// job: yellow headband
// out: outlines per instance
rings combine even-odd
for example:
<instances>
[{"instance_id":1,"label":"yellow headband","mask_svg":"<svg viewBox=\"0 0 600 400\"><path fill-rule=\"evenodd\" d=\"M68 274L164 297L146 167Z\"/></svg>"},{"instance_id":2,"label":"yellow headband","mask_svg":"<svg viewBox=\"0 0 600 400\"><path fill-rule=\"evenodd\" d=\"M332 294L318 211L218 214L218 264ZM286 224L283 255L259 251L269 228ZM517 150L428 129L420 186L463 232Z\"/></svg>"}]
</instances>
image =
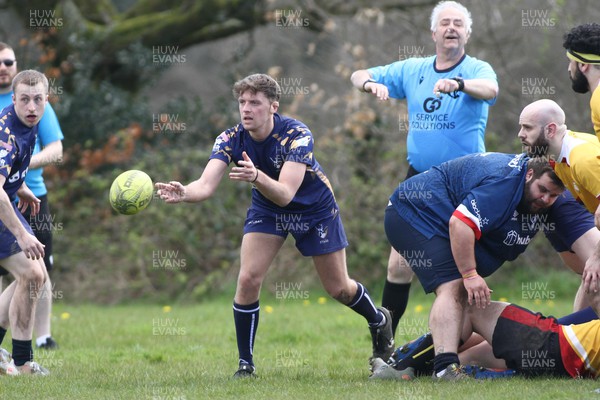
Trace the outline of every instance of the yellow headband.
<instances>
[{"instance_id":1,"label":"yellow headband","mask_svg":"<svg viewBox=\"0 0 600 400\"><path fill-rule=\"evenodd\" d=\"M572 50L567 50L566 54L568 58L577 62L583 63L586 64L600 64L600 55L596 54L579 53Z\"/></svg>"}]
</instances>

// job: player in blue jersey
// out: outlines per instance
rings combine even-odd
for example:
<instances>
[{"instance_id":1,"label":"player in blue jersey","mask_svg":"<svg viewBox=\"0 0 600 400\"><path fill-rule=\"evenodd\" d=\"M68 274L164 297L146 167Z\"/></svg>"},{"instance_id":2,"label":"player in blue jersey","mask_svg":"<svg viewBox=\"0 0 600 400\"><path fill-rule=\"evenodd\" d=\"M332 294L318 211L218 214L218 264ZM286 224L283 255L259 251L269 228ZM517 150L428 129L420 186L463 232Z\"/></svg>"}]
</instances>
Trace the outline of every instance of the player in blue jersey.
<instances>
[{"instance_id":1,"label":"player in blue jersey","mask_svg":"<svg viewBox=\"0 0 600 400\"><path fill-rule=\"evenodd\" d=\"M455 1L442 1L433 10L431 16L431 33L436 49L436 55L423 58L412 58L385 65L354 72L351 78L352 83L356 88L371 93L381 100L391 98L406 99L409 123L407 143L409 169L405 179L447 161L464 155L485 151L484 136L489 106L494 104L499 90L495 73L489 64L465 54L465 46L470 36L472 21L470 13L465 7ZM392 313L394 333L407 304L410 286L413 276L412 272L395 250L391 249L383 294L382 305Z\"/></svg>"},{"instance_id":2,"label":"player in blue jersey","mask_svg":"<svg viewBox=\"0 0 600 400\"><path fill-rule=\"evenodd\" d=\"M30 206L34 215L39 211L39 201L24 182L31 159L36 139L38 124L44 113L48 95L48 81L44 75L37 71L27 70L16 75L12 83L13 93L13 105L5 108L0 114L0 183L3 189L0 193L0 265L14 275L14 290L4 292L0 297L0 302L10 301L10 307L2 307L3 313L0 317L4 322L8 316L12 335L12 365L3 365L3 372L9 374L48 374L46 370L33 361L32 338L36 303L47 276L46 270L43 263L44 247L33 234L28 224L15 205L17 197L20 211Z\"/></svg>"},{"instance_id":3,"label":"player in blue jersey","mask_svg":"<svg viewBox=\"0 0 600 400\"><path fill-rule=\"evenodd\" d=\"M297 247L302 255L311 257L323 286L330 295L364 317L368 321L373 343L373 357L388 357L394 349L390 313L382 308L376 309L364 286L348 277L345 257L346 237L337 205L330 183L313 154L313 135L302 122L277 114L281 88L274 79L265 74L253 74L235 83L233 90L238 101L241 123L217 136L208 164L199 179L185 186L178 182L156 183L159 196L168 203L204 201L212 196L231 162L235 163L228 176L231 180L252 183L252 202L247 214L241 248L240 269L233 307L239 357L239 367L235 377L254 376L253 348L259 320L259 297L261 285L269 268L289 233L295 238Z\"/></svg>"},{"instance_id":4,"label":"player in blue jersey","mask_svg":"<svg viewBox=\"0 0 600 400\"><path fill-rule=\"evenodd\" d=\"M37 238L44 246L45 253L44 260L46 268L49 274L53 267L52 236L53 225L47 195L47 190L43 177L43 167L60 161L62 157L62 143L63 135L57 118L52 106L48 102L43 116L38 126L38 136L28 172L25 182L29 188L40 201L40 211L36 216L31 215L29 209L25 211L24 215ZM52 284L49 276L37 304L35 321L36 343L37 347L45 349L56 349L57 344L51 335ZM14 51L10 46L5 43L0 42L0 60L4 61L0 66L0 109L12 104L12 91L11 82L17 72L17 62ZM6 270L0 268L0 283L1 276L7 274ZM7 326L0 325L0 336ZM12 65L6 66L12 59Z\"/></svg>"},{"instance_id":5,"label":"player in blue jersey","mask_svg":"<svg viewBox=\"0 0 600 400\"><path fill-rule=\"evenodd\" d=\"M540 222L545 220L539 214L546 211L564 190L564 186L548 164L530 160L524 154L512 155L493 153L484 153L465 156L442 164L403 182L391 197L385 216L385 229L390 243L401 254L418 277L426 292L435 292L436 296L430 314L429 322L434 344L434 377L441 379L453 379L460 374L457 352L463 311L466 303L484 307L489 304L491 291L483 278L491 274L506 261L513 260L522 253L539 229Z\"/></svg>"}]
</instances>

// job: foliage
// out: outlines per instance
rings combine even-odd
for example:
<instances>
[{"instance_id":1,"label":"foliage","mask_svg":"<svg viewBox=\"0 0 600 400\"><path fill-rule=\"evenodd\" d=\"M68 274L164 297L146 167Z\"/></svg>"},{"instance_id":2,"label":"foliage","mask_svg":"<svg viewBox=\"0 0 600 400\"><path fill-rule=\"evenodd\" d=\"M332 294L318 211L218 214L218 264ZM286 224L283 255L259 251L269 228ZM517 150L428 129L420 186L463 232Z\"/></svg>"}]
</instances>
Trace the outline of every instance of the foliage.
<instances>
[{"instance_id":1,"label":"foliage","mask_svg":"<svg viewBox=\"0 0 600 400\"><path fill-rule=\"evenodd\" d=\"M223 180L216 197L200 205L166 205L156 199L147 210L133 217L116 216L106 201L111 182L122 170L135 168L147 171L154 181L179 180L186 183L200 176L216 134L237 122L238 114L230 95L231 82L249 72L264 71L295 86L281 102L281 112L299 118L311 128L316 140L316 154L334 188L350 244L346 252L350 274L372 288L382 285L389 249L381 221L388 197L406 173L406 109L403 101L380 102L351 88L349 78L353 70L384 64L408 55L425 56L433 50L427 24L432 2L371 2L369 9L354 1L341 2L286 0L247 2L243 5L258 4L237 26L247 34L234 34L197 20L199 30L205 29L206 42L173 20L190 5L180 1L168 5L153 1L128 2L48 1L7 2L26 30L15 31L20 68L41 66L51 79L51 98L65 134L65 152L62 164L48 167L45 174L55 221L55 270L53 278L68 299L115 303L137 298L175 298L192 301L230 288L235 282L242 228L249 197L249 186ZM490 62L498 74L501 89L498 101L491 109L485 143L490 151L519 152L516 131L520 107L547 92L562 103L574 128L585 131L589 123L588 97L572 94L566 74L560 42L561 33L584 15L596 12L584 2L546 4L535 0L526 0L522 6L507 2L490 7L474 1L464 2L474 15L474 31L467 48L469 54ZM310 260L299 256L290 238L268 274L271 282L302 277L310 288L319 285ZM562 265L544 238L539 237L511 268L524 269L540 263L546 269L557 269ZM65 25L57 29L28 29L28 9L54 9ZM165 46L188 51L190 59L183 65L155 62L153 46ZM548 10L547 20L556 25L547 29L523 27L523 12ZM244 8L232 9L236 1L226 1L218 22L233 21ZM139 34L129 41L137 23L162 14L166 25L139 24ZM306 29L284 26L293 20L293 14L308 22ZM162 118L178 120L179 129L163 129ZM151 35L171 23L169 36ZM219 6L220 2L193 2L195 7ZM214 41L206 30L214 29L224 40ZM3 33L11 33L8 22Z\"/></svg>"}]
</instances>

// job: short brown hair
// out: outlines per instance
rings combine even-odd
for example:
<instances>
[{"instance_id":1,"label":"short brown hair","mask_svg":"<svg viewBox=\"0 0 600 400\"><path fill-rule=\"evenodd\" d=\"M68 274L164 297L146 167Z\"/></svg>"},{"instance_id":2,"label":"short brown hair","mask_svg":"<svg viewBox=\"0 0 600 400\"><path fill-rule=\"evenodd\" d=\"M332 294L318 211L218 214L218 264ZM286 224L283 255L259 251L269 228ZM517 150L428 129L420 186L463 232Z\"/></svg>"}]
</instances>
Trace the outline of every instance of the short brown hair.
<instances>
[{"instance_id":1,"label":"short brown hair","mask_svg":"<svg viewBox=\"0 0 600 400\"><path fill-rule=\"evenodd\" d=\"M233 86L233 95L238 99L242 93L249 91L253 94L260 92L264 94L267 99L272 102L280 100L281 89L277 81L270 76L265 74L252 74L236 82Z\"/></svg>"},{"instance_id":2,"label":"short brown hair","mask_svg":"<svg viewBox=\"0 0 600 400\"><path fill-rule=\"evenodd\" d=\"M9 45L4 42L0 42L0 51L7 49L15 51L14 50L10 45Z\"/></svg>"},{"instance_id":3,"label":"short brown hair","mask_svg":"<svg viewBox=\"0 0 600 400\"><path fill-rule=\"evenodd\" d=\"M46 93L48 93L49 85L48 80L44 74L38 71L34 70L25 70L20 72L13 78L12 85L12 89L14 93L16 93L16 89L19 84L25 84L29 86L34 86L41 82L44 86Z\"/></svg>"},{"instance_id":4,"label":"short brown hair","mask_svg":"<svg viewBox=\"0 0 600 400\"><path fill-rule=\"evenodd\" d=\"M548 174L549 177L554 184L563 191L565 190L565 185L556 174L550 162L546 159L542 157L532 157L527 164L527 170L531 169L533 172L532 178L537 179L544 175L544 174Z\"/></svg>"}]
</instances>

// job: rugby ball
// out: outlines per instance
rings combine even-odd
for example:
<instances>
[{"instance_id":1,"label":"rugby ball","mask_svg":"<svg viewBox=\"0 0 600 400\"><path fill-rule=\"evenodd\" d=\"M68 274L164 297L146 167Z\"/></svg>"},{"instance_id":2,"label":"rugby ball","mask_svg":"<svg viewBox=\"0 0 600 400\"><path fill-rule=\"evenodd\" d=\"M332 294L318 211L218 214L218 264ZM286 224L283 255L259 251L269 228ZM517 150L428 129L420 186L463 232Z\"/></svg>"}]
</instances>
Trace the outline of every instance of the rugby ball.
<instances>
[{"instance_id":1,"label":"rugby ball","mask_svg":"<svg viewBox=\"0 0 600 400\"><path fill-rule=\"evenodd\" d=\"M113 209L121 214L128 215L133 215L145 209L150 203L153 197L154 189L152 180L145 172L138 170L129 170L120 174L113 182L110 189L109 198L110 203Z\"/></svg>"}]
</instances>

